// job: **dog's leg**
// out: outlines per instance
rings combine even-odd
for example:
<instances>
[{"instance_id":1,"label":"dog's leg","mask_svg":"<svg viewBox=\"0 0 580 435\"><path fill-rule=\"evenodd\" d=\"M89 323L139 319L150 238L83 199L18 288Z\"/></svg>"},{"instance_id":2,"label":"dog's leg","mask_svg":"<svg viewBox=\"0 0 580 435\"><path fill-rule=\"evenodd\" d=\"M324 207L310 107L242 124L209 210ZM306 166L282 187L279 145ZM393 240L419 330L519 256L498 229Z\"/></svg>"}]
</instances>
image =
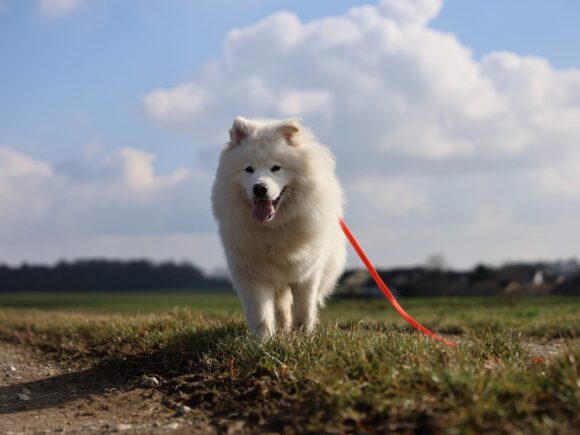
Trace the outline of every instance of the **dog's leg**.
<instances>
[{"instance_id":1,"label":"dog's leg","mask_svg":"<svg viewBox=\"0 0 580 435\"><path fill-rule=\"evenodd\" d=\"M319 307L324 306L325 298L332 293L343 271L346 260L346 253L344 246L338 245L333 251L332 249L333 255L329 257L325 266L317 293L317 296Z\"/></svg>"},{"instance_id":2,"label":"dog's leg","mask_svg":"<svg viewBox=\"0 0 580 435\"><path fill-rule=\"evenodd\" d=\"M317 312L318 306L317 295L317 291L320 279L317 277L308 280L302 283L296 284L292 286L293 299L294 301L292 306L294 326L296 328L302 328L308 333L312 331L317 321Z\"/></svg>"},{"instance_id":3,"label":"dog's leg","mask_svg":"<svg viewBox=\"0 0 580 435\"><path fill-rule=\"evenodd\" d=\"M258 337L263 339L271 336L275 333L274 302L274 292L264 287L257 286L253 286L250 291L240 291L239 293L250 330Z\"/></svg>"},{"instance_id":4,"label":"dog's leg","mask_svg":"<svg viewBox=\"0 0 580 435\"><path fill-rule=\"evenodd\" d=\"M287 330L291 328L292 324L292 314L291 310L292 304L292 293L289 287L283 289L276 292L275 299L275 309L276 327L282 330Z\"/></svg>"}]
</instances>

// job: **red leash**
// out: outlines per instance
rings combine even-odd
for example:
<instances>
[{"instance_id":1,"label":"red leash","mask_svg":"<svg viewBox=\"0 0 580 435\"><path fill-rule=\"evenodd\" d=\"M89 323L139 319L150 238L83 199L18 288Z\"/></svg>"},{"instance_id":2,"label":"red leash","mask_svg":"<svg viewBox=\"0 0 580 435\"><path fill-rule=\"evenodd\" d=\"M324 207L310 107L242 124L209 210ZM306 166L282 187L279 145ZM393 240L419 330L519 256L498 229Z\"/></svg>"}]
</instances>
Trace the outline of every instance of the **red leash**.
<instances>
[{"instance_id":1,"label":"red leash","mask_svg":"<svg viewBox=\"0 0 580 435\"><path fill-rule=\"evenodd\" d=\"M387 286L380 277L376 270L343 220L339 218L340 225L345 235L353 247L364 264L377 285L384 295L399 314L413 327L424 334L436 340L438 340L450 346L457 346L459 343L448 340L426 328L414 319L400 306Z\"/></svg>"}]
</instances>

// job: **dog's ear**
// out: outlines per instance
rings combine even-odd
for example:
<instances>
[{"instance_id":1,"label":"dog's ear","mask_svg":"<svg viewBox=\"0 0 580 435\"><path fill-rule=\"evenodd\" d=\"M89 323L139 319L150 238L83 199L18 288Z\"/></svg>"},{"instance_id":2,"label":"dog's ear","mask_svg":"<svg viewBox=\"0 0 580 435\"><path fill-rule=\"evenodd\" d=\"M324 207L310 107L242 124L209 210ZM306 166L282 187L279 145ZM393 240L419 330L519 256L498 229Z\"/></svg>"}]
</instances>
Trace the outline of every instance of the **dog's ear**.
<instances>
[{"instance_id":1,"label":"dog's ear","mask_svg":"<svg viewBox=\"0 0 580 435\"><path fill-rule=\"evenodd\" d=\"M301 127L298 121L293 120L289 120L283 124L279 127L279 131L287 143L294 146L298 144L297 137L298 133L301 131Z\"/></svg>"},{"instance_id":2,"label":"dog's ear","mask_svg":"<svg viewBox=\"0 0 580 435\"><path fill-rule=\"evenodd\" d=\"M229 129L230 139L230 146L236 146L240 144L250 133L253 129L253 127L248 120L242 117L236 117L230 130Z\"/></svg>"}]
</instances>

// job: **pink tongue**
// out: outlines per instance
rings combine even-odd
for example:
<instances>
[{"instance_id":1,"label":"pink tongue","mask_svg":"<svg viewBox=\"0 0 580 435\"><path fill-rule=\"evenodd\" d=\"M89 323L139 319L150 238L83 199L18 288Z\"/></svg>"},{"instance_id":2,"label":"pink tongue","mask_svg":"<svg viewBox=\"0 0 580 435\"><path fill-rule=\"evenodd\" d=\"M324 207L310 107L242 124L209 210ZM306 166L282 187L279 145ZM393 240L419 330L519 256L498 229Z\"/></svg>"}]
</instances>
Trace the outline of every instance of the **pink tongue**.
<instances>
[{"instance_id":1,"label":"pink tongue","mask_svg":"<svg viewBox=\"0 0 580 435\"><path fill-rule=\"evenodd\" d=\"M255 205L254 211L253 215L254 219L263 224L275 211L273 206L273 202L269 200L258 200Z\"/></svg>"}]
</instances>

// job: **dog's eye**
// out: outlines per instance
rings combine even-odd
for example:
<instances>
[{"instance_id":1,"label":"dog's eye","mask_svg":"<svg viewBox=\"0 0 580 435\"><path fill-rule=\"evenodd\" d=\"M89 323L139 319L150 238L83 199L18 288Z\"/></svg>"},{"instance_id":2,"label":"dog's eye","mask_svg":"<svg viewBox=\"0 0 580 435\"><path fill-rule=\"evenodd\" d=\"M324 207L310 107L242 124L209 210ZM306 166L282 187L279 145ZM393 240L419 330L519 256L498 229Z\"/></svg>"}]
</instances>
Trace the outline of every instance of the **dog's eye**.
<instances>
[{"instance_id":1,"label":"dog's eye","mask_svg":"<svg viewBox=\"0 0 580 435\"><path fill-rule=\"evenodd\" d=\"M249 173L253 173L254 172L254 168L253 168L250 166L249 166L245 168L245 172Z\"/></svg>"},{"instance_id":2,"label":"dog's eye","mask_svg":"<svg viewBox=\"0 0 580 435\"><path fill-rule=\"evenodd\" d=\"M280 170L281 168L280 166L276 165L274 165L271 169L272 172L275 172Z\"/></svg>"}]
</instances>

